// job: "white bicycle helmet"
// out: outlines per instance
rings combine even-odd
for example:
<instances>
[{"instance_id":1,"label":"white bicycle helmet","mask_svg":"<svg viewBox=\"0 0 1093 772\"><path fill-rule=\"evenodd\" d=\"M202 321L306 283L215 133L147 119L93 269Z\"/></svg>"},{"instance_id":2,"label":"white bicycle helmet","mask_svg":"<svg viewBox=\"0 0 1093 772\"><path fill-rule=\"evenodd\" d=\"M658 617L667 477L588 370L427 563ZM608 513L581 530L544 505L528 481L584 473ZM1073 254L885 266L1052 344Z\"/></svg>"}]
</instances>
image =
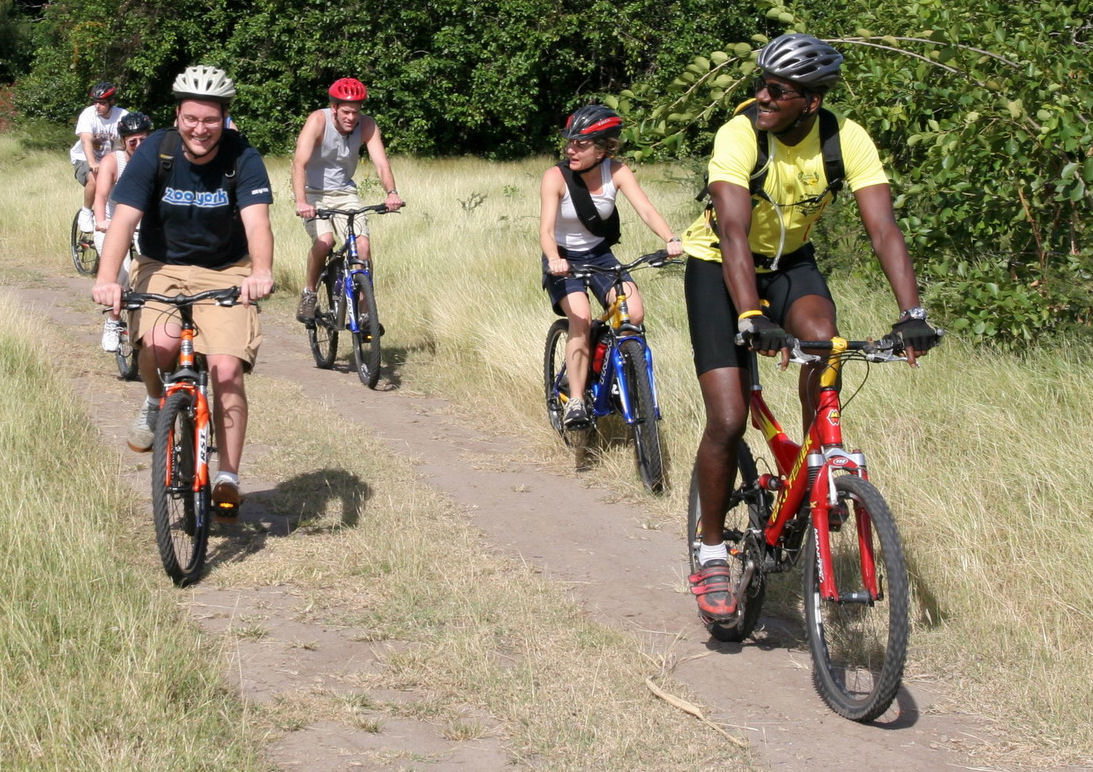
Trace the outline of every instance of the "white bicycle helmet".
<instances>
[{"instance_id":1,"label":"white bicycle helmet","mask_svg":"<svg viewBox=\"0 0 1093 772\"><path fill-rule=\"evenodd\" d=\"M839 79L843 56L829 44L812 36L800 33L793 33L779 36L766 45L759 54L756 64L763 72L799 84L806 88L825 89L835 84Z\"/></svg>"},{"instance_id":2,"label":"white bicycle helmet","mask_svg":"<svg viewBox=\"0 0 1093 772\"><path fill-rule=\"evenodd\" d=\"M172 89L176 100L195 99L216 101L226 105L237 95L232 79L228 77L224 71L218 68L201 65L187 67L185 71L176 77Z\"/></svg>"}]
</instances>

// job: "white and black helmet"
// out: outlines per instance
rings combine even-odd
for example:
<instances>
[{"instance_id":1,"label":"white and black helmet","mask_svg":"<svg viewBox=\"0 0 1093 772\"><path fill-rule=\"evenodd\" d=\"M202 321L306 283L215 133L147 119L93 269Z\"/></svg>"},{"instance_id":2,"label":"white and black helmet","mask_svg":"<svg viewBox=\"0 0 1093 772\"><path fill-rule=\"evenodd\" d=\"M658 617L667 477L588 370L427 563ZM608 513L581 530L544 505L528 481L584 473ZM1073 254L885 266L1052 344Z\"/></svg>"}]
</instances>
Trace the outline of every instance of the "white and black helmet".
<instances>
[{"instance_id":1,"label":"white and black helmet","mask_svg":"<svg viewBox=\"0 0 1093 772\"><path fill-rule=\"evenodd\" d=\"M218 101L225 105L229 104L236 95L235 85L222 69L201 65L187 67L185 71L176 77L172 89L176 100L191 99Z\"/></svg>"},{"instance_id":2,"label":"white and black helmet","mask_svg":"<svg viewBox=\"0 0 1093 772\"><path fill-rule=\"evenodd\" d=\"M812 36L800 33L793 33L779 36L766 45L758 54L757 65L764 73L788 80L809 89L825 89L837 82L840 77L843 56L829 44Z\"/></svg>"}]
</instances>

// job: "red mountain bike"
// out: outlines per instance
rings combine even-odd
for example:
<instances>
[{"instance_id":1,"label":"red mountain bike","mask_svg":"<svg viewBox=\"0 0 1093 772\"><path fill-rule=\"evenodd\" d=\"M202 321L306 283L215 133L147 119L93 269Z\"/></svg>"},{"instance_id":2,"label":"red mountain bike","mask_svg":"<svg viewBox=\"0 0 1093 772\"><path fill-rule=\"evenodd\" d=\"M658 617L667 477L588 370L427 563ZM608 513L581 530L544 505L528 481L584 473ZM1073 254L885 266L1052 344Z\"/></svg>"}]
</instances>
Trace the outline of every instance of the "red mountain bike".
<instances>
[{"instance_id":1,"label":"red mountain bike","mask_svg":"<svg viewBox=\"0 0 1093 772\"><path fill-rule=\"evenodd\" d=\"M728 546L736 604L735 616L727 622L703 618L712 636L723 641L741 641L752 632L760 616L768 575L793 569L803 554L803 613L813 664L813 680L820 697L838 714L857 721L870 721L885 712L899 690L909 638L909 581L899 534L888 504L868 479L864 453L844 449L841 429L842 409L837 385L841 366L847 359L874 362L904 361L901 344L891 336L877 341L791 341L796 364L823 362L824 357L804 353L804 349L826 351L826 366L821 374L819 407L802 445L790 440L763 399L755 353L751 353L751 423L763 434L775 461L778 473L758 473L754 457L743 441L738 450L738 477L725 524L724 540ZM697 479L693 474L689 499L688 528L691 567L698 570L698 551L702 538Z\"/></svg>"}]
</instances>

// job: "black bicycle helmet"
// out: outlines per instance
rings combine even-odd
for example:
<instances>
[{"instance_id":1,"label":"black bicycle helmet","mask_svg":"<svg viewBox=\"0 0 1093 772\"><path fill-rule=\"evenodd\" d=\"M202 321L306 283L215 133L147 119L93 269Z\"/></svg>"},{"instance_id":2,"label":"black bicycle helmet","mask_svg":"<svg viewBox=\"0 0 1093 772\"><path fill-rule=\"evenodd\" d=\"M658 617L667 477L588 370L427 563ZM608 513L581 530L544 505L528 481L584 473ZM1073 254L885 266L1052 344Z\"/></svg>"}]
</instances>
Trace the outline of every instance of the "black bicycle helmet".
<instances>
[{"instance_id":1,"label":"black bicycle helmet","mask_svg":"<svg viewBox=\"0 0 1093 772\"><path fill-rule=\"evenodd\" d=\"M590 139L619 137L622 127L622 121L618 114L604 105L588 105L578 109L568 118L565 126L561 133L562 137L568 140L575 139Z\"/></svg>"},{"instance_id":2,"label":"black bicycle helmet","mask_svg":"<svg viewBox=\"0 0 1093 772\"><path fill-rule=\"evenodd\" d=\"M103 81L97 83L90 89L89 94L90 98L94 100L109 100L115 98L117 88L112 83Z\"/></svg>"},{"instance_id":3,"label":"black bicycle helmet","mask_svg":"<svg viewBox=\"0 0 1093 772\"><path fill-rule=\"evenodd\" d=\"M800 33L793 33L779 36L766 45L758 55L757 65L764 73L788 80L809 89L825 89L833 85L840 77L843 56L830 45L812 36Z\"/></svg>"},{"instance_id":4,"label":"black bicycle helmet","mask_svg":"<svg viewBox=\"0 0 1093 772\"><path fill-rule=\"evenodd\" d=\"M123 138L140 132L150 133L153 129L153 124L149 116L139 112L129 112L120 119L118 123L118 133Z\"/></svg>"}]
</instances>

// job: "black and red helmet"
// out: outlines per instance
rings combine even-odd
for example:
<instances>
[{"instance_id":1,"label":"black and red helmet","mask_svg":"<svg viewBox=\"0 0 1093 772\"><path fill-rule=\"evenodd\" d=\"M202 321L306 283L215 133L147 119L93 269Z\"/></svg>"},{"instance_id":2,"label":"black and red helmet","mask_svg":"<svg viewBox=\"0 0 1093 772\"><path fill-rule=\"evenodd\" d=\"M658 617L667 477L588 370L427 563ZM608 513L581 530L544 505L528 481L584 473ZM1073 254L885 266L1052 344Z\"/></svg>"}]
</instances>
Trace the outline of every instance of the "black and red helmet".
<instances>
[{"instance_id":1,"label":"black and red helmet","mask_svg":"<svg viewBox=\"0 0 1093 772\"><path fill-rule=\"evenodd\" d=\"M588 105L578 109L567 119L565 127L561 131L562 137L568 140L577 139L617 138L621 133L623 122L617 113L603 105Z\"/></svg>"},{"instance_id":2,"label":"black and red helmet","mask_svg":"<svg viewBox=\"0 0 1093 772\"><path fill-rule=\"evenodd\" d=\"M114 98L117 90L115 85L109 82L99 82L92 86L89 92L90 98L94 100L109 100Z\"/></svg>"},{"instance_id":3,"label":"black and red helmet","mask_svg":"<svg viewBox=\"0 0 1093 772\"><path fill-rule=\"evenodd\" d=\"M118 123L118 135L124 138L137 133L149 133L153 131L153 124L149 116L139 112L134 111L128 113L121 118Z\"/></svg>"},{"instance_id":4,"label":"black and red helmet","mask_svg":"<svg viewBox=\"0 0 1093 772\"><path fill-rule=\"evenodd\" d=\"M332 101L347 102L364 102L367 98L367 88L362 82L354 78L347 77L336 80L328 89L328 93Z\"/></svg>"}]
</instances>

